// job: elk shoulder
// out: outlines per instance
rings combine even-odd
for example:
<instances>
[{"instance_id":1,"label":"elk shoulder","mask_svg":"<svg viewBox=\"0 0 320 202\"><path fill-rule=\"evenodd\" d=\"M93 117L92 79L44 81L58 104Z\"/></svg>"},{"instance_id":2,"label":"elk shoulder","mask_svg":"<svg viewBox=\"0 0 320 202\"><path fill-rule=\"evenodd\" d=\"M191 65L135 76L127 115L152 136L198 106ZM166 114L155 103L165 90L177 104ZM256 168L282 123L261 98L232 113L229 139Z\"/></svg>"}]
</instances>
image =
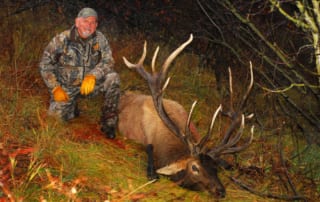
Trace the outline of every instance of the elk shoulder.
<instances>
[{"instance_id":1,"label":"elk shoulder","mask_svg":"<svg viewBox=\"0 0 320 202\"><path fill-rule=\"evenodd\" d=\"M154 106L153 101L151 96L130 91L126 91L120 98L119 111L119 132L124 136L130 139L145 145L151 144L154 145L154 151L155 157L168 157L168 159L159 160L155 163L157 168L162 167L179 159L183 153L189 155L188 147L167 128L160 118ZM188 114L185 110L182 105L173 100L165 99L163 101L164 107L168 115L177 125L181 130L185 129ZM193 133L193 137L197 142L200 138L200 136L193 124L190 129Z\"/></svg>"}]
</instances>

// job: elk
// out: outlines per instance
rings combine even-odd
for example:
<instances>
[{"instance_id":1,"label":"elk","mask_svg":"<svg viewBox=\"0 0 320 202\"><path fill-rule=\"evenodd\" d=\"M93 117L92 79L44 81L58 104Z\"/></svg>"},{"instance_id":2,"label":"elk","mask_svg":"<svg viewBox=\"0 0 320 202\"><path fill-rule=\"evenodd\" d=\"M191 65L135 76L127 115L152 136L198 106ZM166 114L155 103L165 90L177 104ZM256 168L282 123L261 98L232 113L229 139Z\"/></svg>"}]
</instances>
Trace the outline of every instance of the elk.
<instances>
[{"instance_id":1,"label":"elk","mask_svg":"<svg viewBox=\"0 0 320 202\"><path fill-rule=\"evenodd\" d=\"M121 97L119 107L119 132L129 139L133 140L146 146L147 160L147 177L150 179L158 179L158 174L168 176L180 186L193 190L206 190L218 197L224 197L226 192L224 187L217 175L219 165L226 168L229 164L221 158L222 155L240 152L249 146L253 138L253 126L249 140L239 146L237 145L243 133L245 125L245 116L242 111L253 84L253 75L251 67L251 79L250 84L242 101L241 107L238 111L234 111L232 107L230 112L224 114L232 117L231 123L224 135L223 141L217 145L211 148L208 144L212 137L212 131L215 120L219 113L223 113L221 104L214 113L208 132L202 138L194 127L191 118L196 102L192 106L189 113L177 102L167 99L163 99L163 94L168 85L170 78L167 79L169 67L172 62L183 49L193 40L192 33L189 39L175 50L169 56L163 64L160 71L156 72L155 67L155 63L159 49L158 46L152 58L152 74L146 71L143 64L146 56L146 42L145 42L142 56L136 64L131 63L123 56L124 62L128 68L136 70L147 82L152 96L133 92L126 92ZM231 78L231 70L229 73Z\"/></svg>"}]
</instances>

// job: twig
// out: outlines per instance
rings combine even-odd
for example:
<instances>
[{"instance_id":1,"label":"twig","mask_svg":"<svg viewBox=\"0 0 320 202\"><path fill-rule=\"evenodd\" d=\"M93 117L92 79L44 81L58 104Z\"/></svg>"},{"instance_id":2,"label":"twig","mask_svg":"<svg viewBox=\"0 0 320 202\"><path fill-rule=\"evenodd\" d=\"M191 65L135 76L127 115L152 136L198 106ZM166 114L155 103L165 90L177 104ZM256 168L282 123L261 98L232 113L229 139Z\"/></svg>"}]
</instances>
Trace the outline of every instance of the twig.
<instances>
[{"instance_id":1,"label":"twig","mask_svg":"<svg viewBox=\"0 0 320 202\"><path fill-rule=\"evenodd\" d=\"M286 201L299 200L307 202L309 200L304 196L297 195L293 196L290 196L276 195L269 193L262 193L257 191L241 182L240 180L233 178L235 177L230 177L231 181L238 185L243 189L250 192L251 193L257 195L261 197L268 198L277 199Z\"/></svg>"},{"instance_id":2,"label":"twig","mask_svg":"<svg viewBox=\"0 0 320 202\"><path fill-rule=\"evenodd\" d=\"M294 87L306 87L306 86L310 88L320 88L318 85L309 85L302 83L291 83L290 86L286 87L285 87L282 89L278 89L274 90L261 86L262 89L269 92L274 93L280 93L288 91Z\"/></svg>"},{"instance_id":3,"label":"twig","mask_svg":"<svg viewBox=\"0 0 320 202\"><path fill-rule=\"evenodd\" d=\"M41 0L37 2L28 2L24 4L24 7L21 7L19 8L15 11L11 13L7 14L6 18L7 17L19 14L23 12L31 9L35 9L36 8L44 5L51 2L49 1L51 0L47 0L41 1Z\"/></svg>"},{"instance_id":4,"label":"twig","mask_svg":"<svg viewBox=\"0 0 320 202\"><path fill-rule=\"evenodd\" d=\"M154 183L154 182L158 180L156 179L152 179L154 180L149 181L146 183L140 186L129 193L121 198L121 200L122 200L128 197L136 192L141 189L149 185L150 184Z\"/></svg>"}]
</instances>

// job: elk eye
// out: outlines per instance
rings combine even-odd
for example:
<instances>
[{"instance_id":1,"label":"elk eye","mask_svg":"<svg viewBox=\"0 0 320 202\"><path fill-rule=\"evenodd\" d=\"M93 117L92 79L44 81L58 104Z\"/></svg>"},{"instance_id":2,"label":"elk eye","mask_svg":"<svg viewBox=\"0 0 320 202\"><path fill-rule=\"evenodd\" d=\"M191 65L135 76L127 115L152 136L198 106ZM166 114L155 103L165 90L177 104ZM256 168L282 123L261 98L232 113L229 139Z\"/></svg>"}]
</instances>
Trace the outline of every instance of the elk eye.
<instances>
[{"instance_id":1,"label":"elk eye","mask_svg":"<svg viewBox=\"0 0 320 202\"><path fill-rule=\"evenodd\" d=\"M197 173L198 175L199 171L199 170L197 166L196 165L192 165L192 171Z\"/></svg>"}]
</instances>

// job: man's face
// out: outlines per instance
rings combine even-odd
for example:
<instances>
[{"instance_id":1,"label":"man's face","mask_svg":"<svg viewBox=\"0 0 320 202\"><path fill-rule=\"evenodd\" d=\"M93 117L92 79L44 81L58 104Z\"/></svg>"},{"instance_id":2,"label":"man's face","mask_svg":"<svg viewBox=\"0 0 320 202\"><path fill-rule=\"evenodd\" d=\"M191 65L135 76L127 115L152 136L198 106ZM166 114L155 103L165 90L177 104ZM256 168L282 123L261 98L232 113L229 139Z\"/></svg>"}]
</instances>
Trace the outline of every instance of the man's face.
<instances>
[{"instance_id":1,"label":"man's face","mask_svg":"<svg viewBox=\"0 0 320 202\"><path fill-rule=\"evenodd\" d=\"M80 17L76 18L75 23L75 25L81 38L85 39L87 38L96 31L97 25L98 25L96 17L92 16L90 16L86 18Z\"/></svg>"}]
</instances>

